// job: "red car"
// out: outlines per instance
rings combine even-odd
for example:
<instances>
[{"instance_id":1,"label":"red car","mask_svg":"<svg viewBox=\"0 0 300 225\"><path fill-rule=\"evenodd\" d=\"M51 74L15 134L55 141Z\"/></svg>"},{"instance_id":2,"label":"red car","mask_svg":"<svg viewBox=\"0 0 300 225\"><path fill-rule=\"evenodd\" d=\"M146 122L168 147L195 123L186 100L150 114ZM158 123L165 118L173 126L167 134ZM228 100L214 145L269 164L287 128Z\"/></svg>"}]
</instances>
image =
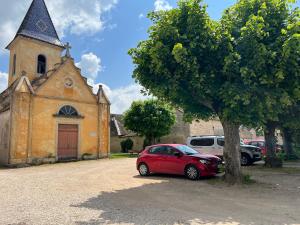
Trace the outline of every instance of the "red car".
<instances>
[{"instance_id":1,"label":"red car","mask_svg":"<svg viewBox=\"0 0 300 225\"><path fill-rule=\"evenodd\" d=\"M201 177L214 176L218 173L218 168L221 163L221 159L213 155L201 154L189 147L185 145L175 144L161 144L148 147L140 153L137 162L137 169L141 176L146 176L154 173L169 174L184 175L188 178L192 180L196 180Z\"/></svg>"},{"instance_id":2,"label":"red car","mask_svg":"<svg viewBox=\"0 0 300 225\"><path fill-rule=\"evenodd\" d=\"M247 140L249 141L244 141L245 144L258 147L260 148L263 156L266 156L266 152L265 141L263 140Z\"/></svg>"}]
</instances>

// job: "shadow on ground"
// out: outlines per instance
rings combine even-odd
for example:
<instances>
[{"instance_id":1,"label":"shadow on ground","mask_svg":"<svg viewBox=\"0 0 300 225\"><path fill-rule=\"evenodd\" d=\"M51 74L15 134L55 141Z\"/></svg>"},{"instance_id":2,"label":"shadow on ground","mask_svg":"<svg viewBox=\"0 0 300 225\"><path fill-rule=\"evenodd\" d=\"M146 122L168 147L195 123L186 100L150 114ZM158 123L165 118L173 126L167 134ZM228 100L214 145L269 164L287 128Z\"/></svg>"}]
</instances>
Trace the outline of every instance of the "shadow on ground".
<instances>
[{"instance_id":1,"label":"shadow on ground","mask_svg":"<svg viewBox=\"0 0 300 225\"><path fill-rule=\"evenodd\" d=\"M89 199L81 204L71 206L99 211L99 218L88 221L77 221L76 224L81 225L116 224L157 225L162 224L166 225L181 224L224 224L228 223L233 224L291 224L297 222L294 215L287 209L285 203L281 201L281 206L271 208L275 204L273 196L257 193L255 189L239 187L228 187L220 185L212 186L207 180L193 181L186 180L182 177L162 175L148 178L161 181L161 182L112 192L104 192L95 197ZM146 179L137 177L133 179ZM286 213L290 213L288 219Z\"/></svg>"}]
</instances>

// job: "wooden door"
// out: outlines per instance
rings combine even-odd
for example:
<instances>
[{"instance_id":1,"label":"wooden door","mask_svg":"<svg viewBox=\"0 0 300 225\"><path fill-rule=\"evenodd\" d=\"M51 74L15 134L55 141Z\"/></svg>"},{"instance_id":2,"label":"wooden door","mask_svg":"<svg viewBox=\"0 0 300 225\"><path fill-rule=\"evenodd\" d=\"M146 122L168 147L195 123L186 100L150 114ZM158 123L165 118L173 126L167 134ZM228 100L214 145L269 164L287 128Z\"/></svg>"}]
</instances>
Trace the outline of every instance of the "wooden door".
<instances>
[{"instance_id":1,"label":"wooden door","mask_svg":"<svg viewBox=\"0 0 300 225\"><path fill-rule=\"evenodd\" d=\"M68 160L77 159L78 157L78 125L60 124L59 123L58 130L58 160Z\"/></svg>"}]
</instances>

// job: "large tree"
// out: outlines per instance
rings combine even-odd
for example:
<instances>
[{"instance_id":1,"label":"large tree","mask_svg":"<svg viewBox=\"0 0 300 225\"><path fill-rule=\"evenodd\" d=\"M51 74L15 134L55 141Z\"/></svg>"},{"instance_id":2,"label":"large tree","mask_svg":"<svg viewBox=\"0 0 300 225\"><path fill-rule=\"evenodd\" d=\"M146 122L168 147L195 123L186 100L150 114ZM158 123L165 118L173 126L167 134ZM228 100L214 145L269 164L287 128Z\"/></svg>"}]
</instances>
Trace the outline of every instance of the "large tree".
<instances>
[{"instance_id":1,"label":"large tree","mask_svg":"<svg viewBox=\"0 0 300 225\"><path fill-rule=\"evenodd\" d=\"M286 158L290 160L293 159L297 159L298 157L296 153L293 145L294 145L296 140L294 140L294 138L299 130L300 130L300 103L299 103L287 109L284 114L280 115L280 126L281 132L283 139L283 147L286 154Z\"/></svg>"},{"instance_id":2,"label":"large tree","mask_svg":"<svg viewBox=\"0 0 300 225\"><path fill-rule=\"evenodd\" d=\"M262 109L260 97L251 93L249 86L245 85L238 66L232 64L239 59L239 55L235 53L235 41L226 27L210 18L201 0L183 0L178 2L178 8L167 11L154 12L148 15L153 23L149 31L149 40L140 42L136 48L129 51L135 65L133 76L148 92L156 96L182 108L186 114L194 118L208 119L217 116L223 125L225 137L224 157L225 161L225 179L230 183L240 182L242 176L240 162L240 145L239 128L242 123L247 124L254 120L258 120L259 116L258 109Z\"/></svg>"},{"instance_id":3,"label":"large tree","mask_svg":"<svg viewBox=\"0 0 300 225\"><path fill-rule=\"evenodd\" d=\"M264 126L267 151L266 165L271 166L281 165L276 157L275 150L276 144L275 131L278 127L280 123L280 115L283 115L299 98L299 77L300 73L299 58L299 9L292 9L291 0L240 0L237 4L227 10L222 19L222 23L235 41L233 53L234 61L229 62L228 67L237 69L240 73L243 80L243 84L248 86L251 93L254 93L261 98L263 109L256 107L260 117L258 124Z\"/></svg>"},{"instance_id":4,"label":"large tree","mask_svg":"<svg viewBox=\"0 0 300 225\"><path fill-rule=\"evenodd\" d=\"M128 129L135 132L139 135L145 137L145 142L149 144L155 144L158 138L169 134L173 125L174 125L176 121L175 114L172 108L167 104L157 100L152 99L148 100L142 101L137 101L133 102L129 110L125 112L124 119L124 126Z\"/></svg>"}]
</instances>

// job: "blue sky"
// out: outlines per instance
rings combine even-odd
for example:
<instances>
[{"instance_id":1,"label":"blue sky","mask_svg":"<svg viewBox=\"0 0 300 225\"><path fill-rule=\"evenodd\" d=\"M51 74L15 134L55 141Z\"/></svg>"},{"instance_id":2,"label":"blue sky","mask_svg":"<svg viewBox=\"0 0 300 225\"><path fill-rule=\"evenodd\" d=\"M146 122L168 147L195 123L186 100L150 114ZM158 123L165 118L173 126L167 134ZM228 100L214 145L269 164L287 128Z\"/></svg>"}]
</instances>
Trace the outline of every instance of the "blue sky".
<instances>
[{"instance_id":1,"label":"blue sky","mask_svg":"<svg viewBox=\"0 0 300 225\"><path fill-rule=\"evenodd\" d=\"M93 51L101 57L103 66L105 67L100 76L99 81L109 85L111 88L115 88L127 85L133 82L131 76L133 68L131 59L126 52L131 48L136 46L138 42L147 38L147 30L150 25L149 19L145 17L140 18L141 13L145 16L150 11L154 9L153 1L149 0L121 0L115 9L113 9L108 17L111 20L107 21L112 24L116 24L115 28L111 30L107 30L97 35L101 42L97 42L87 43L85 39L80 39L72 36L72 42L74 47L73 52L76 56L79 56L86 51ZM234 0L226 0L222 1L218 0L209 0L206 2L210 5L209 12L213 18L219 18L223 9L234 3ZM174 8L176 5L176 0L170 0L169 2Z\"/></svg>"},{"instance_id":2,"label":"blue sky","mask_svg":"<svg viewBox=\"0 0 300 225\"><path fill-rule=\"evenodd\" d=\"M83 74L91 79L93 84L104 83L107 87L107 91L113 102L113 111L121 113L129 106L132 100L142 98L139 94L139 87L131 85L135 82L131 77L132 75L133 67L131 59L127 53L129 49L136 46L138 42L147 38L147 30L150 25L150 21L145 16L156 7L165 8L176 7L176 0L89 0L83 3L79 0L60 0L61 7L57 7L57 0L45 0L63 42L70 42L72 46L71 52L78 66L82 67ZM0 9L0 43L2 49L5 43L9 40L16 31L22 20L32 0L4 0L0 2L6 1L6 5L13 10ZM217 19L221 17L223 10L233 4L236 0L204 0L208 5L208 12L212 18ZM0 52L0 84L2 75L8 72L8 53ZM77 14L78 11L83 12L80 18ZM299 1L296 5L300 6ZM96 6L100 6L99 10Z\"/></svg>"}]
</instances>

